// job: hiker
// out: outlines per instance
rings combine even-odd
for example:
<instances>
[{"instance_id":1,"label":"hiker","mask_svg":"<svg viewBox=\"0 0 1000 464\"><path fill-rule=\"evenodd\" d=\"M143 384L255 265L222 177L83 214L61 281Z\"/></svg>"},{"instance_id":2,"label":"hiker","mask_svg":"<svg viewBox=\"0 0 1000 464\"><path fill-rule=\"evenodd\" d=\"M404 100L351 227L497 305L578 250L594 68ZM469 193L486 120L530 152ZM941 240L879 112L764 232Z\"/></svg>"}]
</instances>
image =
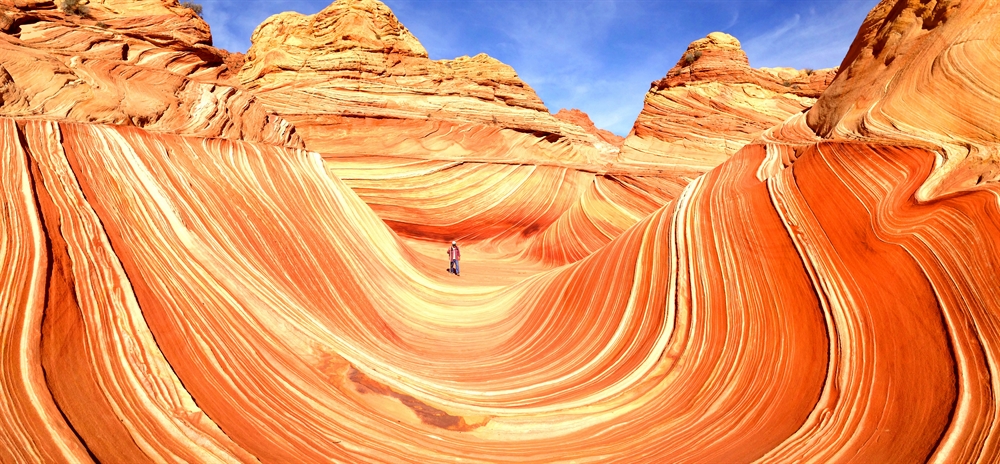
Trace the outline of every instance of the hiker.
<instances>
[{"instance_id":1,"label":"hiker","mask_svg":"<svg viewBox=\"0 0 1000 464\"><path fill-rule=\"evenodd\" d=\"M453 241L451 246L447 251L450 261L450 265L449 272L450 272L456 275L460 275L460 269L459 265L460 257L460 251L455 241Z\"/></svg>"}]
</instances>

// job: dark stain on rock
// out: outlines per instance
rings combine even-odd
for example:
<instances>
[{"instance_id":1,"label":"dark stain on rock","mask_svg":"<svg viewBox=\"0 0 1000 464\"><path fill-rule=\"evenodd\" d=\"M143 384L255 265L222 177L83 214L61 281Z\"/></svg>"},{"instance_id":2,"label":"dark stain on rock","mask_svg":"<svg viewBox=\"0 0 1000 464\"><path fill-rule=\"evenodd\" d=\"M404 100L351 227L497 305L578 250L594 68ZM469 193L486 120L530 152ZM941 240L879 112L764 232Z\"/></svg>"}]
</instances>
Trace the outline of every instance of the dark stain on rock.
<instances>
[{"instance_id":1,"label":"dark stain on rock","mask_svg":"<svg viewBox=\"0 0 1000 464\"><path fill-rule=\"evenodd\" d=\"M488 423L488 419L480 423L468 424L464 417L451 415L444 411L428 405L409 395L397 392L385 385L369 377L351 366L347 373L348 379L353 382L357 391L363 394L377 394L391 397L396 399L416 413L423 423L448 430L459 431L470 431L478 428Z\"/></svg>"}]
</instances>

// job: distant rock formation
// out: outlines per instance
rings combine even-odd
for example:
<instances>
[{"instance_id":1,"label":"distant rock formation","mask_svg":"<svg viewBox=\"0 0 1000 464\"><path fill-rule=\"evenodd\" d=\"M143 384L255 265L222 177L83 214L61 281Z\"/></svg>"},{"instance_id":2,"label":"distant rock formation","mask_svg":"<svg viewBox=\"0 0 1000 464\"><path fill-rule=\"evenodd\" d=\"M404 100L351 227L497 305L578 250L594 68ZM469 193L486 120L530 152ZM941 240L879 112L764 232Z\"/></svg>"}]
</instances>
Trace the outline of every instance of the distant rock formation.
<instances>
[{"instance_id":1,"label":"distant rock formation","mask_svg":"<svg viewBox=\"0 0 1000 464\"><path fill-rule=\"evenodd\" d=\"M561 109L555 114L555 118L578 125L586 130L590 133L595 135L609 144L620 147L625 138L606 130L597 128L594 123L587 114L580 110L576 109Z\"/></svg>"},{"instance_id":2,"label":"distant rock formation","mask_svg":"<svg viewBox=\"0 0 1000 464\"><path fill-rule=\"evenodd\" d=\"M433 145L438 156L462 159L516 159L512 146L518 146L532 154L526 162L541 161L599 165L612 161L618 149L575 123L554 118L533 90L508 66L484 54L450 60L432 61L419 41L404 27L388 7L376 0L338 0L312 17L290 12L270 17L255 30L240 78L242 84L259 96L269 109L294 123L309 148L330 156L367 154L411 156L427 152L420 146Z\"/></svg>"},{"instance_id":3,"label":"distant rock formation","mask_svg":"<svg viewBox=\"0 0 1000 464\"><path fill-rule=\"evenodd\" d=\"M645 98L645 104L622 148L621 163L632 169L670 170L692 178L718 165L765 130L810 107L834 77L836 70L796 70L788 68L751 68L747 57L737 39L725 33L715 32L704 38L692 42L676 64L663 79L653 82Z\"/></svg>"}]
</instances>

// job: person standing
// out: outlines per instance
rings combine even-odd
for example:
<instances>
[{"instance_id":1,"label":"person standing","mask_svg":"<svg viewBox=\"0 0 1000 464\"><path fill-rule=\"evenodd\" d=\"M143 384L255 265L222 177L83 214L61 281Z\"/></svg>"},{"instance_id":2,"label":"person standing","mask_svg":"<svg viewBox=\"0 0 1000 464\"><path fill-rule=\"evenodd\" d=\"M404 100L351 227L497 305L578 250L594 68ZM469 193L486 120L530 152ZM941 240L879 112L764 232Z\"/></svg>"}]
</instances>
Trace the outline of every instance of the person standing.
<instances>
[{"instance_id":1,"label":"person standing","mask_svg":"<svg viewBox=\"0 0 1000 464\"><path fill-rule=\"evenodd\" d=\"M448 250L448 254L450 261L450 265L449 272L450 272L456 275L460 275L460 269L459 265L460 257L460 251L455 241L453 241L451 246Z\"/></svg>"}]
</instances>

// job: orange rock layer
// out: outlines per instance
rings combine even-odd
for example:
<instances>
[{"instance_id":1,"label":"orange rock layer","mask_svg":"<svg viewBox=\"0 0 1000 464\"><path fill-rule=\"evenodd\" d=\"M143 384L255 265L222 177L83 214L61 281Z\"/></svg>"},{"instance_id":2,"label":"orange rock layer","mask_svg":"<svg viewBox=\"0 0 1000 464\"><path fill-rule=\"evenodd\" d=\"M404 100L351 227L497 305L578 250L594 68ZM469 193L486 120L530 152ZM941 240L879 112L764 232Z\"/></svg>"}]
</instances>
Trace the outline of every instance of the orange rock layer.
<instances>
[{"instance_id":1,"label":"orange rock layer","mask_svg":"<svg viewBox=\"0 0 1000 464\"><path fill-rule=\"evenodd\" d=\"M542 157L529 163L440 154L430 141L397 138L414 156L310 152L289 141L233 132L221 137L118 121L84 121L45 105L21 115L0 106L0 462L995 462L1000 316L1000 186L987 179L938 194L939 180L962 172L951 164L952 139L974 142L977 151L996 152L1000 119L937 120L920 106L902 124L849 133L822 129L858 108L894 101L892 87L859 79L866 68L845 66L819 104L759 134L721 164L686 183L649 166L629 171L627 162L598 169ZM944 74L932 80L923 64L990 58L979 63L985 76L1000 61L1000 41L978 20L996 12L996 4L965 2L948 8L939 21L934 4L886 0L868 18L852 50L867 50L869 31L909 31L911 35L887 33L898 50L892 82L909 83L908 101L932 100L930 80L966 83L948 95L963 101L990 94L993 83L934 67ZM446 274L443 254L448 235L463 233L462 277ZM404 29L379 27L394 52L419 54ZM38 52L60 34L32 43L4 35L18 55ZM356 24L370 17L340 10L381 3L350 2L327 9ZM80 20L40 7L47 30ZM143 95L129 85L146 82L149 74L116 81L126 101ZM508 144L507 160L539 157L521 142ZM961 38L962 42L928 49L922 37ZM52 45L51 62L77 61ZM889 110L864 110L865 118L895 117ZM202 42L171 48L183 58ZM987 38L958 60L968 40ZM372 48L369 36L341 39ZM551 143L577 149L567 136ZM23 58L0 54L0 65ZM258 100L254 88L233 88Z\"/></svg>"},{"instance_id":2,"label":"orange rock layer","mask_svg":"<svg viewBox=\"0 0 1000 464\"><path fill-rule=\"evenodd\" d=\"M592 134L597 136L609 144L620 147L625 138L606 130L597 128L594 123L587 114L577 109L560 109L554 116L558 119L575 124L583 128Z\"/></svg>"},{"instance_id":3,"label":"orange rock layer","mask_svg":"<svg viewBox=\"0 0 1000 464\"><path fill-rule=\"evenodd\" d=\"M995 77L997 51L1000 40L1000 13L995 2L979 1L960 4L946 1L882 3L869 14L842 65L844 72L817 102L817 109L808 113L807 123L822 137L839 140L883 140L929 147L942 154L943 166L935 171L919 193L922 199L963 191L981 184L1000 180L1000 155L997 132L1000 116L995 100L1000 91L1000 82Z\"/></svg>"}]
</instances>

